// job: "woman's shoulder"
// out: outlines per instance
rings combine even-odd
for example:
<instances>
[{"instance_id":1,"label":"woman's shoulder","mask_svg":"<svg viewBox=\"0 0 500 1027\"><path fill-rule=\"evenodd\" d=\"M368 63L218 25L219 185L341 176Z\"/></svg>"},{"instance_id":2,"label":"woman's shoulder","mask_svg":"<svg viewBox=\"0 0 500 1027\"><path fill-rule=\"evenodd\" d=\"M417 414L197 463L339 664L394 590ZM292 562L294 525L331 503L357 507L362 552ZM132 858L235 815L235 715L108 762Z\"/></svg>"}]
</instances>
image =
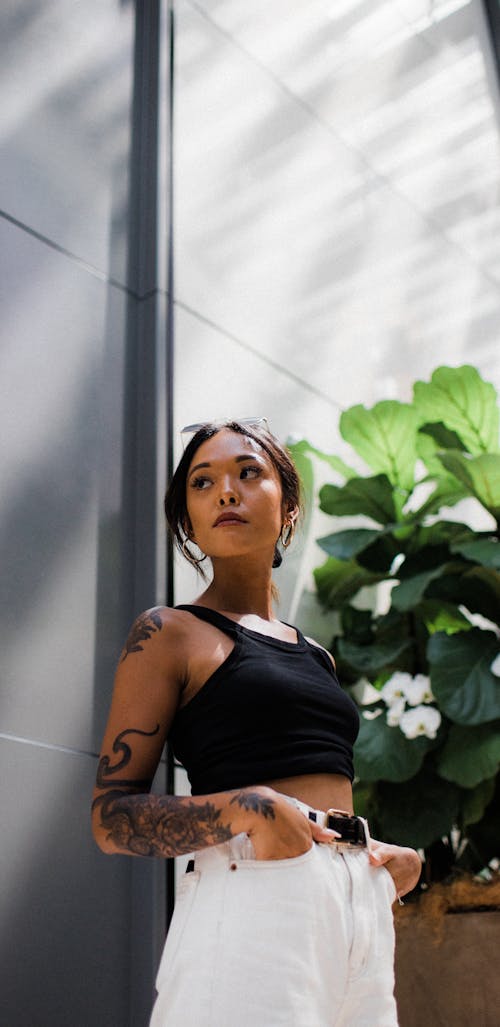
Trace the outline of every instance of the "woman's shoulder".
<instances>
[{"instance_id":1,"label":"woman's shoulder","mask_svg":"<svg viewBox=\"0 0 500 1027\"><path fill-rule=\"evenodd\" d=\"M166 606L158 605L143 611L137 616L133 623L128 636L125 647L127 653L138 652L144 648L144 643L151 641L162 648L165 646L178 652L182 642L192 633L192 628L184 610Z\"/></svg>"}]
</instances>

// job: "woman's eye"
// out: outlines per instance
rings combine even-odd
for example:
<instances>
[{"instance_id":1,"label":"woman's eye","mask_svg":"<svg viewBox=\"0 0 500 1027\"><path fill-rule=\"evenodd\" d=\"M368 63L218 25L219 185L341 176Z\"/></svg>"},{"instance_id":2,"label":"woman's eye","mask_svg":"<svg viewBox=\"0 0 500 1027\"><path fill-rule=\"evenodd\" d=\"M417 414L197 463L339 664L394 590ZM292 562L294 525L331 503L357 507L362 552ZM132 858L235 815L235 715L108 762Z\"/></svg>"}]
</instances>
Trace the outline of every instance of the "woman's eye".
<instances>
[{"instance_id":1,"label":"woman's eye","mask_svg":"<svg viewBox=\"0 0 500 1027\"><path fill-rule=\"evenodd\" d=\"M259 476L261 472L260 468L255 465L250 465L242 468L240 475L241 479L251 478L255 478Z\"/></svg>"},{"instance_id":2,"label":"woman's eye","mask_svg":"<svg viewBox=\"0 0 500 1027\"><path fill-rule=\"evenodd\" d=\"M198 476L191 480L190 487L196 490L201 490L205 488L211 484L211 480L205 476Z\"/></svg>"}]
</instances>

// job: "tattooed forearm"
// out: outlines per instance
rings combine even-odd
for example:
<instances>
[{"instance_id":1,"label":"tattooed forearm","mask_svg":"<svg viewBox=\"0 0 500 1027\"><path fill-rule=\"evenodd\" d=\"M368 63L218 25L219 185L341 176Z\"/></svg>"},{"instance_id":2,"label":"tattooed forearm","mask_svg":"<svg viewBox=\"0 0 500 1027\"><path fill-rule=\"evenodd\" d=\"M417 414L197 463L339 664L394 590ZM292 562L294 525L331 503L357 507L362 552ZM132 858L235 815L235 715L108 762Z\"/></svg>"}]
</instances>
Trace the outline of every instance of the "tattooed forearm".
<instances>
[{"instance_id":1,"label":"tattooed forearm","mask_svg":"<svg viewBox=\"0 0 500 1027\"><path fill-rule=\"evenodd\" d=\"M152 634L162 629L162 621L160 615L154 611L140 615L134 623L125 644L124 651L121 661L122 663L130 653L143 651L143 647L142 643L149 640Z\"/></svg>"},{"instance_id":2,"label":"tattooed forearm","mask_svg":"<svg viewBox=\"0 0 500 1027\"><path fill-rule=\"evenodd\" d=\"M230 800L230 804L237 804L243 809L262 815L264 818L275 819L274 802L270 798L265 798L257 792L253 791L244 790L239 792Z\"/></svg>"},{"instance_id":3,"label":"tattooed forearm","mask_svg":"<svg viewBox=\"0 0 500 1027\"><path fill-rule=\"evenodd\" d=\"M127 735L135 734L146 737L152 737L158 734L161 725L157 724L155 729L149 732L138 729L127 729L118 734L113 743L112 749L115 754L121 753L121 758L115 764L111 765L110 757L106 755L101 758L98 766L96 782L98 788L108 788L109 778L113 776L113 785L125 787L133 786L140 791L148 791L151 786L151 780L143 780L120 778L115 778L116 773L126 767L130 762L132 754L130 746L122 740Z\"/></svg>"},{"instance_id":4,"label":"tattooed forearm","mask_svg":"<svg viewBox=\"0 0 500 1027\"><path fill-rule=\"evenodd\" d=\"M149 795L125 795L119 791L110 791L94 800L93 809L100 808L101 823L107 834L107 841L124 853L145 856L156 856L167 857L180 855L223 842L232 837L231 827L220 819L221 810L209 801L197 803L186 798L171 796L161 797Z\"/></svg>"}]
</instances>

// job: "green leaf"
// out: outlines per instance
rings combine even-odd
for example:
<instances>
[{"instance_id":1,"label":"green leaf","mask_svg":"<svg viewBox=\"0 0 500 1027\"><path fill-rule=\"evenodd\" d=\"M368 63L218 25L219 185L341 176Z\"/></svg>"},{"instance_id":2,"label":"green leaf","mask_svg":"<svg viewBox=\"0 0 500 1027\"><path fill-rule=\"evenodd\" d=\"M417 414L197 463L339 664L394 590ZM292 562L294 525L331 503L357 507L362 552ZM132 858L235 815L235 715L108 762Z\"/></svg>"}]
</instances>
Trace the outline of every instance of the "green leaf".
<instances>
[{"instance_id":1,"label":"green leaf","mask_svg":"<svg viewBox=\"0 0 500 1027\"><path fill-rule=\"evenodd\" d=\"M393 495L393 488L386 475L379 475L367 478L354 477L343 486L328 484L322 487L320 491L320 508L326 513L337 516L347 516L362 514L383 525L393 523L397 518Z\"/></svg>"},{"instance_id":2,"label":"green leaf","mask_svg":"<svg viewBox=\"0 0 500 1027\"><path fill-rule=\"evenodd\" d=\"M295 461L295 454L298 452L305 454L309 453L313 454L326 463L334 470L347 479L357 477L358 472L344 462L341 458L334 454L327 454L312 445L305 439L292 444L288 444L288 448L292 451Z\"/></svg>"},{"instance_id":3,"label":"green leaf","mask_svg":"<svg viewBox=\"0 0 500 1027\"><path fill-rule=\"evenodd\" d=\"M394 608L401 612L414 609L422 599L428 586L435 578L440 576L443 570L442 566L437 566L402 581L392 590L391 597L391 601Z\"/></svg>"},{"instance_id":4,"label":"green leaf","mask_svg":"<svg viewBox=\"0 0 500 1027\"><path fill-rule=\"evenodd\" d=\"M495 777L490 779L481 781L476 787L469 789L463 793L461 816L464 827L477 823L481 820L487 807L491 801L493 797L495 789Z\"/></svg>"},{"instance_id":5,"label":"green leaf","mask_svg":"<svg viewBox=\"0 0 500 1027\"><path fill-rule=\"evenodd\" d=\"M325 536L317 540L319 546L329 555L341 560L349 560L363 550L373 541L380 536L381 532L377 529L349 529Z\"/></svg>"},{"instance_id":6,"label":"green leaf","mask_svg":"<svg viewBox=\"0 0 500 1027\"><path fill-rule=\"evenodd\" d=\"M464 447L459 435L455 432L450 430L441 422L435 422L433 423L426 423L420 426L418 434L430 437L434 442L437 449L463 449Z\"/></svg>"},{"instance_id":7,"label":"green leaf","mask_svg":"<svg viewBox=\"0 0 500 1027\"><path fill-rule=\"evenodd\" d=\"M384 840L416 848L426 848L443 836L448 834L456 821L460 806L460 792L457 786L438 777L426 764L412 780L410 784L390 784L382 781L379 787L379 820Z\"/></svg>"},{"instance_id":8,"label":"green leaf","mask_svg":"<svg viewBox=\"0 0 500 1027\"><path fill-rule=\"evenodd\" d=\"M355 776L364 781L373 781L384 780L396 782L406 781L416 773L422 764L425 754L432 745L432 741L423 736L412 740L407 739L399 727L388 727L384 711L374 719L361 718L359 735L354 747L354 758Z\"/></svg>"},{"instance_id":9,"label":"green leaf","mask_svg":"<svg viewBox=\"0 0 500 1027\"><path fill-rule=\"evenodd\" d=\"M471 613L479 613L496 624L498 620L498 612L500 608L500 574L491 568L475 566L467 570L467 563L461 567L449 563L443 570L443 575L430 582L427 593L427 597L440 599L465 606Z\"/></svg>"},{"instance_id":10,"label":"green leaf","mask_svg":"<svg viewBox=\"0 0 500 1027\"><path fill-rule=\"evenodd\" d=\"M500 718L500 681L491 673L490 666L498 650L498 639L493 632L476 629L451 635L440 632L434 634L428 642L427 653L430 664L431 687L441 710L456 724L477 725Z\"/></svg>"},{"instance_id":11,"label":"green leaf","mask_svg":"<svg viewBox=\"0 0 500 1027\"><path fill-rule=\"evenodd\" d=\"M427 424L441 421L451 432L456 432L469 452L475 454L489 452L498 452L499 444L498 436L499 422L496 393L494 387L482 379L475 368L468 364L458 368L442 367L435 370L429 383L419 381L414 384L414 402L421 420Z\"/></svg>"},{"instance_id":12,"label":"green leaf","mask_svg":"<svg viewBox=\"0 0 500 1027\"><path fill-rule=\"evenodd\" d=\"M340 430L343 438L352 445L370 467L376 471L385 473L393 485L408 491L413 487L415 462L417 457L416 448L417 415L412 406L393 400L378 402L373 408L368 409L361 405L353 406L342 414L340 420Z\"/></svg>"},{"instance_id":13,"label":"green leaf","mask_svg":"<svg viewBox=\"0 0 500 1027\"><path fill-rule=\"evenodd\" d=\"M406 518L410 521L419 521L428 515L436 513L443 507L452 507L460 501L470 495L470 491L457 481L457 479L450 474L441 474L439 482L436 488L428 497L420 507L411 513L406 514Z\"/></svg>"},{"instance_id":14,"label":"green leaf","mask_svg":"<svg viewBox=\"0 0 500 1027\"><path fill-rule=\"evenodd\" d=\"M373 676L379 669L395 664L400 656L410 647L412 641L408 638L401 637L394 641L385 643L362 645L345 638L338 638L337 649L340 658L361 673Z\"/></svg>"},{"instance_id":15,"label":"green leaf","mask_svg":"<svg viewBox=\"0 0 500 1027\"><path fill-rule=\"evenodd\" d=\"M479 501L496 519L500 519L500 454L486 453L476 457L469 457L457 451L441 452L439 457L444 467L448 470L466 487L470 494L476 497Z\"/></svg>"},{"instance_id":16,"label":"green leaf","mask_svg":"<svg viewBox=\"0 0 500 1027\"><path fill-rule=\"evenodd\" d=\"M360 644L367 644L373 642L373 619L371 610L361 610L349 605L345 605L342 610L341 615L341 624L343 635Z\"/></svg>"},{"instance_id":17,"label":"green leaf","mask_svg":"<svg viewBox=\"0 0 500 1027\"><path fill-rule=\"evenodd\" d=\"M450 548L453 553L458 553L468 560L474 561L488 567L500 570L500 542L490 537L477 537L469 541L453 543Z\"/></svg>"},{"instance_id":18,"label":"green leaf","mask_svg":"<svg viewBox=\"0 0 500 1027\"><path fill-rule=\"evenodd\" d=\"M459 631L470 630L472 626L470 621L462 614L456 605L442 601L426 599L419 604L418 613L425 623L426 628L430 635L434 634L438 631L442 631L448 634L453 634Z\"/></svg>"},{"instance_id":19,"label":"green leaf","mask_svg":"<svg viewBox=\"0 0 500 1027\"><path fill-rule=\"evenodd\" d=\"M437 454L443 450L451 448L459 451L463 448L460 438L453 432L449 432L443 424L433 425L425 424L417 431L416 440L417 455L425 465L431 477L441 479L449 477L445 472Z\"/></svg>"},{"instance_id":20,"label":"green leaf","mask_svg":"<svg viewBox=\"0 0 500 1027\"><path fill-rule=\"evenodd\" d=\"M366 570L353 561L341 561L329 556L326 563L315 569L314 574L319 600L325 606L332 608L337 608L354 596L361 587L373 584L381 580L383 576L374 574Z\"/></svg>"},{"instance_id":21,"label":"green leaf","mask_svg":"<svg viewBox=\"0 0 500 1027\"><path fill-rule=\"evenodd\" d=\"M500 722L476 725L475 726L456 724L451 725L447 740L440 754L437 765L440 776L465 788L473 788L484 780L493 777L497 772L500 765Z\"/></svg>"}]
</instances>

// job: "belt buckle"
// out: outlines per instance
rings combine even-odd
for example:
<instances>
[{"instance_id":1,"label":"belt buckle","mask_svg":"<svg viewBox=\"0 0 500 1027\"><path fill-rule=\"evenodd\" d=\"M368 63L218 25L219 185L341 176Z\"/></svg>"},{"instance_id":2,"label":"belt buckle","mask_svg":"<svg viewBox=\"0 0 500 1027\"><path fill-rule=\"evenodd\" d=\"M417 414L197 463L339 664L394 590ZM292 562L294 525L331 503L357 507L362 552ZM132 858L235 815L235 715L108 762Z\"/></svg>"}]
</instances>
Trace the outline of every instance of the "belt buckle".
<instances>
[{"instance_id":1,"label":"belt buckle","mask_svg":"<svg viewBox=\"0 0 500 1027\"><path fill-rule=\"evenodd\" d=\"M330 808L326 811L327 823L329 817L341 819L346 819L350 821L355 820L359 822L363 828L364 837L363 841L353 841L340 839L336 840L336 844L345 845L351 848L355 848L366 847L369 852L371 845L371 839L367 820L363 817L351 814L347 811L334 808Z\"/></svg>"}]
</instances>

